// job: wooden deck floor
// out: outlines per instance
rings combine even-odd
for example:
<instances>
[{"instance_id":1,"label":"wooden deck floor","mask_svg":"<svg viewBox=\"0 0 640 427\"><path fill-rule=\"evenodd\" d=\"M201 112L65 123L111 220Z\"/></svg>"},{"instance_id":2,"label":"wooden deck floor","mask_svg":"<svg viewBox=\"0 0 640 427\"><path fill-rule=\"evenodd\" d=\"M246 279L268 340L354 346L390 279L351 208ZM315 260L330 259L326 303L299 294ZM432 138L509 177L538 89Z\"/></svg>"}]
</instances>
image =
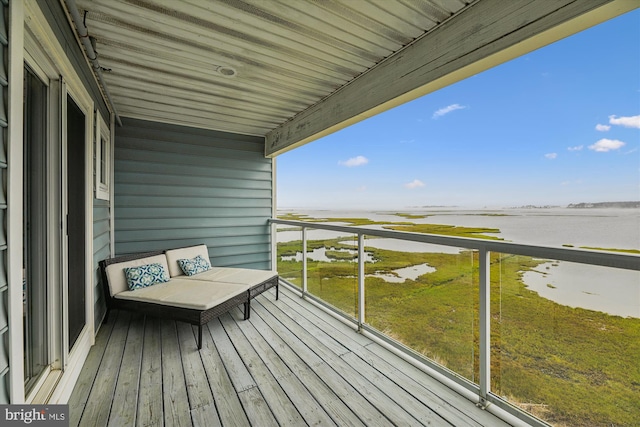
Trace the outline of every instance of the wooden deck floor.
<instances>
[{"instance_id":1,"label":"wooden deck floor","mask_svg":"<svg viewBox=\"0 0 640 427\"><path fill-rule=\"evenodd\" d=\"M194 330L190 325L161 319L145 318L124 312L112 313L109 323L102 326L69 402L71 426L248 426L303 426L307 425L370 426L398 425L403 426L507 426L504 422L483 410L384 349L285 289L281 289L280 301L274 301L273 290L253 300L251 319L243 322L240 308L212 321L203 330L203 349L197 352Z\"/></svg>"}]
</instances>

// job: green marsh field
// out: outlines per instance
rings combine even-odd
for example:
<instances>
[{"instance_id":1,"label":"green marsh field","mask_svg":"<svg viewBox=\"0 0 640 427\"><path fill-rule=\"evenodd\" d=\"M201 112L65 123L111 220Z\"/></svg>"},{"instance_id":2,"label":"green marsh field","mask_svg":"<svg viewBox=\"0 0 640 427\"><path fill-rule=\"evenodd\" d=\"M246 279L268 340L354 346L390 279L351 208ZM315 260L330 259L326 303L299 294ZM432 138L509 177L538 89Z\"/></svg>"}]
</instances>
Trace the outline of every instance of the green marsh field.
<instances>
[{"instance_id":1,"label":"green marsh field","mask_svg":"<svg viewBox=\"0 0 640 427\"><path fill-rule=\"evenodd\" d=\"M563 426L640 426L640 319L609 315L605 313L560 305L529 290L523 281L523 274L546 261L522 256L491 253L491 349L492 392L554 425ZM400 252L365 246L365 250L374 261L365 263L366 285L366 322L372 326L471 381L478 383L478 254L463 250L458 254L440 253ZM307 241L308 251L326 247L325 255L331 262L308 260L308 291L354 317L357 301L357 266L352 244L347 237ZM328 218L320 220L293 215L279 218L348 223L352 225L380 225L394 230L478 238L497 239L498 229L460 227L435 224L416 224L406 221L380 223L362 218ZM301 252L301 241L278 243L278 270L281 277L301 287L302 261L281 259ZM393 283L373 274L394 274L394 270L427 264L437 270L400 283ZM415 219L409 215L401 215L408 220Z\"/></svg>"}]
</instances>

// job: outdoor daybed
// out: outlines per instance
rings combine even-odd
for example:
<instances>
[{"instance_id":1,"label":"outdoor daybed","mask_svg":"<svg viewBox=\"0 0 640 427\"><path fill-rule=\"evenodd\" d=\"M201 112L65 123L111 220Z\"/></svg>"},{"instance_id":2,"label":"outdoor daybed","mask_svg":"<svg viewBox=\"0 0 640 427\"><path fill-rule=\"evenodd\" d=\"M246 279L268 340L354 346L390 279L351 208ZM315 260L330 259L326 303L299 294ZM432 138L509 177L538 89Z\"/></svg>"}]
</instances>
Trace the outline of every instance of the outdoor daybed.
<instances>
[{"instance_id":1,"label":"outdoor daybed","mask_svg":"<svg viewBox=\"0 0 640 427\"><path fill-rule=\"evenodd\" d=\"M276 301L279 295L278 276L275 271L220 267L212 267L209 262L208 250L206 244L169 250L126 255L99 261L100 273L106 298L107 312L104 319L106 323L111 309L120 309L187 322L198 326L198 350L202 345L202 326L211 320L239 305L244 303L244 320L250 318L250 303L251 299L272 287L276 287Z\"/></svg>"}]
</instances>

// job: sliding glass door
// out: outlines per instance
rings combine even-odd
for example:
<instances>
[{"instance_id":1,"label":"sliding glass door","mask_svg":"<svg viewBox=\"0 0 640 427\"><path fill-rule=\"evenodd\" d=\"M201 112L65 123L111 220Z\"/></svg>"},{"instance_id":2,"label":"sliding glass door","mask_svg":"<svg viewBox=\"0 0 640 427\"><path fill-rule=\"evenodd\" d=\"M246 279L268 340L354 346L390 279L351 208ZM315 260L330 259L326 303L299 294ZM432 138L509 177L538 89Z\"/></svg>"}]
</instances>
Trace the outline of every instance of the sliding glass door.
<instances>
[{"instance_id":1,"label":"sliding glass door","mask_svg":"<svg viewBox=\"0 0 640 427\"><path fill-rule=\"evenodd\" d=\"M24 102L23 205L24 212L23 221L23 318L24 340L24 373L25 389L28 393L49 364L48 345L48 333L47 250L47 161L46 157L47 125L47 86L29 68L25 68L24 79Z\"/></svg>"},{"instance_id":2,"label":"sliding glass door","mask_svg":"<svg viewBox=\"0 0 640 427\"><path fill-rule=\"evenodd\" d=\"M68 252L67 257L68 285L68 350L71 351L86 323L86 271L85 267L86 251L86 218L85 214L86 196L85 162L86 132L86 117L82 110L68 94L66 111L67 115L67 204L67 232Z\"/></svg>"},{"instance_id":3,"label":"sliding glass door","mask_svg":"<svg viewBox=\"0 0 640 427\"><path fill-rule=\"evenodd\" d=\"M96 132L94 125L94 100L67 55L66 48L58 44L56 35L50 32L46 22L40 22L37 13L30 22L25 21L24 43L23 114L22 168L23 192L22 250L23 308L23 324L24 398L26 403L61 402L67 397L93 342L94 271L92 246L93 226L93 149ZM19 395L23 388L13 380L12 386ZM12 345L13 357L19 357L19 353ZM96 174L102 182L106 175Z\"/></svg>"}]
</instances>

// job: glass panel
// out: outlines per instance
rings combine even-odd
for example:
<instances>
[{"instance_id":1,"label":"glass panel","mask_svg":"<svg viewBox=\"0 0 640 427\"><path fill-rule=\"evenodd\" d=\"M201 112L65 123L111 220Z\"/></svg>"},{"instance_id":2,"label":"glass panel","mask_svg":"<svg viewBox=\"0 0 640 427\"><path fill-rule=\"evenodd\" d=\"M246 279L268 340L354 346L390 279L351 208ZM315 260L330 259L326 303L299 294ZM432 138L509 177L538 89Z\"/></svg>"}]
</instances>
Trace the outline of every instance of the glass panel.
<instances>
[{"instance_id":1,"label":"glass panel","mask_svg":"<svg viewBox=\"0 0 640 427\"><path fill-rule=\"evenodd\" d=\"M357 296L357 278L358 270L357 249L353 246L357 245L357 236L352 234L325 230L313 230L308 236L312 236L313 240L308 239L307 247L308 283L308 292L322 299L352 317L356 318Z\"/></svg>"},{"instance_id":2,"label":"glass panel","mask_svg":"<svg viewBox=\"0 0 640 427\"><path fill-rule=\"evenodd\" d=\"M276 231L277 251L277 269L278 273L281 278L302 289L303 282L302 277L302 228L285 225L277 225Z\"/></svg>"},{"instance_id":3,"label":"glass panel","mask_svg":"<svg viewBox=\"0 0 640 427\"><path fill-rule=\"evenodd\" d=\"M108 174L107 165L107 142L104 138L100 138L100 163L101 161L100 170L100 183L105 185L108 183L107 178L107 172Z\"/></svg>"},{"instance_id":4,"label":"glass panel","mask_svg":"<svg viewBox=\"0 0 640 427\"><path fill-rule=\"evenodd\" d=\"M67 223L68 243L68 318L69 350L73 347L85 324L85 261L86 257L85 234L86 185L85 180L85 130L86 122L85 115L69 95L67 101L67 155L68 219Z\"/></svg>"},{"instance_id":5,"label":"glass panel","mask_svg":"<svg viewBox=\"0 0 640 427\"><path fill-rule=\"evenodd\" d=\"M371 254L374 261L366 265L365 300L365 318L367 323L391 337L445 367L472 381L476 380L478 372L478 290L477 253L465 249L385 238L371 238L366 241L366 251Z\"/></svg>"},{"instance_id":6,"label":"glass panel","mask_svg":"<svg viewBox=\"0 0 640 427\"><path fill-rule=\"evenodd\" d=\"M46 111L47 86L25 67L24 82L24 168L23 192L24 196L23 237L24 252L23 263L23 310L24 332L24 371L25 389L27 393L32 389L35 382L48 364L47 302L46 246L47 238L46 215L46 134L47 130Z\"/></svg>"},{"instance_id":7,"label":"glass panel","mask_svg":"<svg viewBox=\"0 0 640 427\"><path fill-rule=\"evenodd\" d=\"M495 254L492 258L492 391L553 425L635 425L640 418L640 365L637 360L640 353L640 272L503 254Z\"/></svg>"}]
</instances>

